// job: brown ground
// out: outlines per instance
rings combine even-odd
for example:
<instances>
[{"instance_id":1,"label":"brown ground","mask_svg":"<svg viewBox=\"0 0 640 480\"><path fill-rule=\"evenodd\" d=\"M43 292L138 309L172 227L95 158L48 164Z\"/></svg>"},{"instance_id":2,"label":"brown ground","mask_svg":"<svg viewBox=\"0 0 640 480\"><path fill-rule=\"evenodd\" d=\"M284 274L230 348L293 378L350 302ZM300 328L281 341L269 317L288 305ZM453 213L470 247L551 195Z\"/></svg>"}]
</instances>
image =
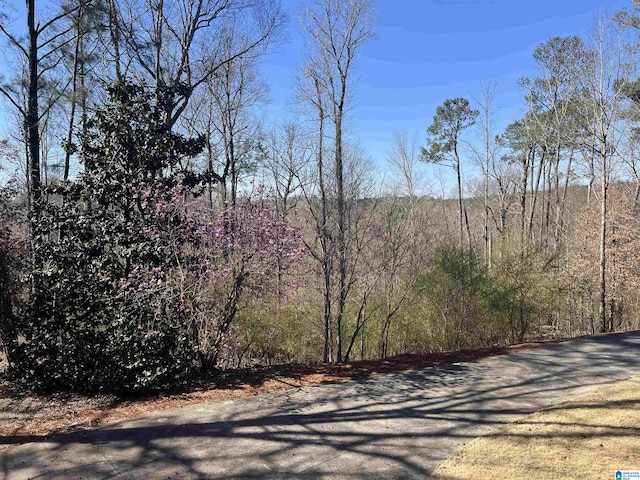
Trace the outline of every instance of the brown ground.
<instances>
[{"instance_id":1,"label":"brown ground","mask_svg":"<svg viewBox=\"0 0 640 480\"><path fill-rule=\"evenodd\" d=\"M581 479L586 480L613 479L616 471L637 469L640 465L640 376L631 379L603 386L569 401L532 414L485 436L475 439L438 467L433 476L434 480L489 480L525 478L531 480Z\"/></svg>"},{"instance_id":2,"label":"brown ground","mask_svg":"<svg viewBox=\"0 0 640 480\"><path fill-rule=\"evenodd\" d=\"M343 381L372 375L478 359L484 357L509 353L521 349L538 347L541 343L530 343L506 347L417 355L402 355L382 361L363 361L340 365L286 365L224 372L212 380L198 382L198 386L137 397L119 397L112 395L99 395L87 396L70 393L60 393L41 395L26 391L6 381L0 381L0 450L24 443L42 440L53 434L66 433L152 412L205 402L243 397L322 383Z\"/></svg>"}]
</instances>

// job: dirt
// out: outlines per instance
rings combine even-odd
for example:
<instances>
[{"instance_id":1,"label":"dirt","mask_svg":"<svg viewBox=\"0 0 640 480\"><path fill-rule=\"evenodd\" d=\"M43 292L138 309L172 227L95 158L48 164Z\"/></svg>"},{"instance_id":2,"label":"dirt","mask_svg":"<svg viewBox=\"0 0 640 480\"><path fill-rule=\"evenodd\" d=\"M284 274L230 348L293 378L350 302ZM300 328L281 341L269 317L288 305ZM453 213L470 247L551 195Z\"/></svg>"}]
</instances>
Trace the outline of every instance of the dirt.
<instances>
[{"instance_id":1,"label":"dirt","mask_svg":"<svg viewBox=\"0 0 640 480\"><path fill-rule=\"evenodd\" d=\"M231 399L330 382L337 382L406 370L474 360L485 357L504 354L527 348L535 348L543 343L527 343L513 346L418 355L402 355L379 361L362 361L338 365L285 365L220 372L210 379L198 379L189 386L175 387L157 393L128 397L100 394L88 396L65 392L44 395L31 392L7 381L0 382L0 450L24 443L45 440L52 435L72 432L152 412L212 401Z\"/></svg>"}]
</instances>

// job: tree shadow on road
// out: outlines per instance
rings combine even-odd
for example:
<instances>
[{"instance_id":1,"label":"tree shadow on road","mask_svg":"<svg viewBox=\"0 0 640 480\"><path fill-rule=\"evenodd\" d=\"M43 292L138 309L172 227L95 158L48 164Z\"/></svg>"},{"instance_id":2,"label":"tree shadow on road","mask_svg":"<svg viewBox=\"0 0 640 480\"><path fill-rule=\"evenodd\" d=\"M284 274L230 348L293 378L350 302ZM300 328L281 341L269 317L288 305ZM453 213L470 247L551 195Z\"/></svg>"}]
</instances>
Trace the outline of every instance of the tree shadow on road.
<instances>
[{"instance_id":1,"label":"tree shadow on road","mask_svg":"<svg viewBox=\"0 0 640 480\"><path fill-rule=\"evenodd\" d=\"M233 479L340 478L348 479L403 478L428 478L434 468L470 440L535 411L553 405L588 386L612 382L640 370L639 345L640 335L621 335L614 348L607 342L577 341L502 357L374 377L346 383L310 387L239 400L226 406L213 405L191 411L177 410L139 420L124 421L99 429L50 439L49 449L29 445L4 452L0 458L4 479L32 477L30 467L44 478L199 478ZM626 428L603 426L599 435L612 438L629 434ZM92 451L82 447L93 447L91 456L78 455L76 451ZM623 408L622 403L608 408Z\"/></svg>"}]
</instances>

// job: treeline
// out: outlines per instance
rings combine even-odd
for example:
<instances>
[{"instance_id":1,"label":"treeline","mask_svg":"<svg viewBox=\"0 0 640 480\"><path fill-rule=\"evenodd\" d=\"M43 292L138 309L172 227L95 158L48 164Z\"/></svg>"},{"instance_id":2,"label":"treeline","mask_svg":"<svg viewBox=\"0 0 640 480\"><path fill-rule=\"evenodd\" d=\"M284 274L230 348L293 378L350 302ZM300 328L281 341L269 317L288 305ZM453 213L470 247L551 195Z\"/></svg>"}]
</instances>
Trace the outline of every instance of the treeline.
<instances>
[{"instance_id":1,"label":"treeline","mask_svg":"<svg viewBox=\"0 0 640 480\"><path fill-rule=\"evenodd\" d=\"M521 80L527 112L501 132L495 130L497 83L487 83L476 100L446 99L426 123L424 143L398 133L385 167L394 175L393 190L376 186L376 168L350 134L347 119L354 91L353 70L364 47L375 34L375 13L370 0L313 0L299 14L306 40L305 56L299 62L293 121L281 125L265 126L255 112L267 93L257 64L282 42L287 18L275 1L89 0L59 5L44 16L27 0L26 29L11 30L6 11L0 28L20 74L0 87L16 115L15 135L2 143L3 172L13 176L0 191L0 336L11 378L44 389L133 391L165 385L220 368L288 362L342 362L408 353L462 349L638 327L637 249L640 176L635 154L638 143L637 10L621 12L612 19L600 18L590 37L551 38L533 52L539 76ZM455 172L456 200L424 196L423 167L428 162ZM467 171L470 160L483 174L472 180Z\"/></svg>"}]
</instances>

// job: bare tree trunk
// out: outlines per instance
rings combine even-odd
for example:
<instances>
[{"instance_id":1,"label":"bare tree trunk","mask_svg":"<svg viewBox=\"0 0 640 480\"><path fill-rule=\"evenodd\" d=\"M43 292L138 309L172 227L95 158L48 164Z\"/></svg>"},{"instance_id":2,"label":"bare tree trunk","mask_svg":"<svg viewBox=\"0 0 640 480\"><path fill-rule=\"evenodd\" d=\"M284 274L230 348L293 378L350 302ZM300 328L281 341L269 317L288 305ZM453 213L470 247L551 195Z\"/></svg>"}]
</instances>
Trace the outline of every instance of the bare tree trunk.
<instances>
[{"instance_id":1,"label":"bare tree trunk","mask_svg":"<svg viewBox=\"0 0 640 480\"><path fill-rule=\"evenodd\" d=\"M559 167L561 159L560 150L561 144L560 146L559 138L556 145L556 156L554 164L554 177L553 182L554 192L555 222L553 234L553 249L557 254L559 247L560 222L561 220L561 209L560 190Z\"/></svg>"},{"instance_id":2,"label":"bare tree trunk","mask_svg":"<svg viewBox=\"0 0 640 480\"><path fill-rule=\"evenodd\" d=\"M587 193L587 206L590 205L594 190L595 176L594 156L591 151L589 154L589 179Z\"/></svg>"},{"instance_id":3,"label":"bare tree trunk","mask_svg":"<svg viewBox=\"0 0 640 480\"><path fill-rule=\"evenodd\" d=\"M238 167L238 161L236 157L234 132L231 128L229 131L229 136L228 140L225 140L227 144L227 160L230 166L229 172L230 176L231 207L235 208L237 201L237 191L239 178Z\"/></svg>"},{"instance_id":4,"label":"bare tree trunk","mask_svg":"<svg viewBox=\"0 0 640 480\"><path fill-rule=\"evenodd\" d=\"M74 48L74 60L72 76L71 108L69 118L67 133L63 177L64 182L68 181L70 170L70 162L72 153L73 131L75 124L75 116L78 99L79 83L81 71L81 66L84 62L84 58L83 39L85 33L84 28L85 0L79 1L79 7L77 16L76 37ZM82 95L85 95L83 90Z\"/></svg>"},{"instance_id":5,"label":"bare tree trunk","mask_svg":"<svg viewBox=\"0 0 640 480\"><path fill-rule=\"evenodd\" d=\"M541 178L543 175L543 168L545 164L545 151L543 148L540 157L539 164L535 182L532 186L533 190L532 194L532 198L530 210L529 225L529 233L531 238L534 239L533 226L535 216L536 206L540 184ZM533 167L532 169L532 176L533 174Z\"/></svg>"},{"instance_id":6,"label":"bare tree trunk","mask_svg":"<svg viewBox=\"0 0 640 480\"><path fill-rule=\"evenodd\" d=\"M207 161L207 179L208 191L207 193L210 207L214 209L214 164L213 166L214 159L213 148L211 144L211 134L210 129L207 129L205 136L206 143Z\"/></svg>"},{"instance_id":7,"label":"bare tree trunk","mask_svg":"<svg viewBox=\"0 0 640 480\"><path fill-rule=\"evenodd\" d=\"M528 150L523 156L522 163L522 169L520 199L520 249L524 254L524 250L526 231L526 225L525 221L526 215L526 205L529 171L529 167L531 163L531 157L532 151Z\"/></svg>"},{"instance_id":8,"label":"bare tree trunk","mask_svg":"<svg viewBox=\"0 0 640 480\"><path fill-rule=\"evenodd\" d=\"M543 245L548 245L549 241L549 234L551 221L551 207L552 185L551 177L552 175L552 166L550 163L546 166L545 185L544 192L545 196L543 201L544 205L544 213L543 226L541 226L541 236L540 240Z\"/></svg>"},{"instance_id":9,"label":"bare tree trunk","mask_svg":"<svg viewBox=\"0 0 640 480\"><path fill-rule=\"evenodd\" d=\"M322 223L320 227L320 239L322 247L322 251L324 290L324 350L323 359L325 363L334 361L333 354L333 333L332 310L332 278L331 241L327 227L328 219L327 194L324 183L323 155L324 155L323 143L324 139L324 112L320 101L319 103L319 135L318 158L317 162L318 168L321 208L320 218Z\"/></svg>"},{"instance_id":10,"label":"bare tree trunk","mask_svg":"<svg viewBox=\"0 0 640 480\"><path fill-rule=\"evenodd\" d=\"M467 238L467 245L469 250L471 250L472 246L472 237L471 233L470 224L467 212L466 206L463 202L463 206L464 220Z\"/></svg>"},{"instance_id":11,"label":"bare tree trunk","mask_svg":"<svg viewBox=\"0 0 640 480\"><path fill-rule=\"evenodd\" d=\"M607 294L606 273L607 262L606 255L607 225L607 195L608 191L607 172L607 154L604 150L601 154L601 166L602 170L601 187L601 207L600 230L600 238L599 253L600 257L599 268L599 301L601 325L601 332L607 332L607 326L606 295Z\"/></svg>"},{"instance_id":12,"label":"bare tree trunk","mask_svg":"<svg viewBox=\"0 0 640 480\"><path fill-rule=\"evenodd\" d=\"M343 325L342 325L348 292L347 277L346 214L344 188L343 155L342 125L343 119L344 99L346 83L343 80L342 87L342 99L338 105L338 111L335 120L335 170L337 189L337 201L338 245L339 301L336 321L337 335L337 361L342 363L343 359L342 345L343 341Z\"/></svg>"},{"instance_id":13,"label":"bare tree trunk","mask_svg":"<svg viewBox=\"0 0 640 480\"><path fill-rule=\"evenodd\" d=\"M108 0L109 29L111 44L111 48L113 49L114 63L114 67L117 81L119 82L123 81L123 77L121 64L120 43L120 26L118 18L118 11L116 5L116 0Z\"/></svg>"},{"instance_id":14,"label":"bare tree trunk","mask_svg":"<svg viewBox=\"0 0 640 480\"><path fill-rule=\"evenodd\" d=\"M461 169L459 155L457 149L457 145L458 144L454 145L455 167L457 183L458 208L459 218L459 248L462 249L464 248L464 212L462 194ZM469 242L470 244L470 237Z\"/></svg>"},{"instance_id":15,"label":"bare tree trunk","mask_svg":"<svg viewBox=\"0 0 640 480\"><path fill-rule=\"evenodd\" d=\"M163 48L163 28L165 21L164 4L164 0L159 0L156 6L151 9L151 13L154 17L154 45L155 49L154 70L156 92L159 94L159 90L163 85L163 81L161 56ZM168 111L167 114L167 122L172 112Z\"/></svg>"},{"instance_id":16,"label":"bare tree trunk","mask_svg":"<svg viewBox=\"0 0 640 480\"><path fill-rule=\"evenodd\" d=\"M344 355L344 362L348 362L351 357L351 353L357 339L369 318L366 313L367 301L371 290L366 289L361 300L357 316L356 317L356 327L353 332L347 349Z\"/></svg>"},{"instance_id":17,"label":"bare tree trunk","mask_svg":"<svg viewBox=\"0 0 640 480\"><path fill-rule=\"evenodd\" d=\"M486 159L485 164L484 187L484 196L483 200L484 214L484 258L485 266L488 270L491 266L491 253L490 248L489 225L489 165L490 161L489 159L490 155L488 141L488 139L485 150Z\"/></svg>"},{"instance_id":18,"label":"bare tree trunk","mask_svg":"<svg viewBox=\"0 0 640 480\"><path fill-rule=\"evenodd\" d=\"M556 216L556 225L555 238L556 242L555 246L556 252L559 247L559 241L562 231L564 224L564 213L566 204L566 200L570 177L571 168L574 154L574 149L572 148L568 158L564 184L561 199L557 205Z\"/></svg>"},{"instance_id":19,"label":"bare tree trunk","mask_svg":"<svg viewBox=\"0 0 640 480\"><path fill-rule=\"evenodd\" d=\"M29 55L28 61L29 65L28 106L26 121L28 134L29 154L30 161L28 174L30 181L31 203L31 209L35 208L35 204L39 199L41 195L40 150L39 118L38 97L39 84L38 65L38 31L35 22L35 0L27 0L27 17L29 41Z\"/></svg>"},{"instance_id":20,"label":"bare tree trunk","mask_svg":"<svg viewBox=\"0 0 640 480\"><path fill-rule=\"evenodd\" d=\"M348 227L347 208L344 187L344 148L343 129L350 69L360 45L372 38L373 6L370 0L320 0L303 15L302 22L312 42L312 67L316 92L315 98L320 99L324 96L328 101L335 129L334 173L336 184L336 220L337 224L336 241L336 252L329 253L336 256L338 279L338 302L335 314L335 333L337 337L336 361L343 362L343 324L346 304L351 284L348 279L349 259L347 250L347 233Z\"/></svg>"}]
</instances>

